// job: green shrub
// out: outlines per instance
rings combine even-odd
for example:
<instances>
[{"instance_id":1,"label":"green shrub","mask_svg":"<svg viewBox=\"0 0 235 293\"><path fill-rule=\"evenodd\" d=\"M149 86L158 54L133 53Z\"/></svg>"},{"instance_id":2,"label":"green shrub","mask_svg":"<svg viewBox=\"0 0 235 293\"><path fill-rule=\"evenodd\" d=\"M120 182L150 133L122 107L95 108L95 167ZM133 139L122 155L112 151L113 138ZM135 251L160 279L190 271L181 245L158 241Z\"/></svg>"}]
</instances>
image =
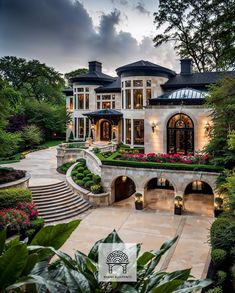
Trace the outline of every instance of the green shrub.
<instances>
[{"instance_id":1,"label":"green shrub","mask_svg":"<svg viewBox=\"0 0 235 293\"><path fill-rule=\"evenodd\" d=\"M83 180L85 182L90 181L90 177L84 177Z\"/></svg>"},{"instance_id":2,"label":"green shrub","mask_svg":"<svg viewBox=\"0 0 235 293\"><path fill-rule=\"evenodd\" d=\"M93 152L96 154L100 153L100 148L96 147L94 149L93 147Z\"/></svg>"},{"instance_id":3,"label":"green shrub","mask_svg":"<svg viewBox=\"0 0 235 293\"><path fill-rule=\"evenodd\" d=\"M93 181L88 181L86 182L85 182L84 186L85 188L89 188L93 185Z\"/></svg>"},{"instance_id":4,"label":"green shrub","mask_svg":"<svg viewBox=\"0 0 235 293\"><path fill-rule=\"evenodd\" d=\"M90 173L85 176L90 178L90 180L93 180L93 174L91 173Z\"/></svg>"},{"instance_id":5,"label":"green shrub","mask_svg":"<svg viewBox=\"0 0 235 293\"><path fill-rule=\"evenodd\" d=\"M74 138L73 131L71 131L69 136L69 140L68 138L69 142L71 141L74 141Z\"/></svg>"},{"instance_id":6,"label":"green shrub","mask_svg":"<svg viewBox=\"0 0 235 293\"><path fill-rule=\"evenodd\" d=\"M22 142L21 134L19 133L12 133L4 131L0 129L0 157L5 158L3 157L8 157L15 154L19 151L21 140Z\"/></svg>"},{"instance_id":7,"label":"green shrub","mask_svg":"<svg viewBox=\"0 0 235 293\"><path fill-rule=\"evenodd\" d=\"M80 167L76 167L77 172L79 173L83 173L85 169L86 168L82 167L78 166Z\"/></svg>"},{"instance_id":8,"label":"green shrub","mask_svg":"<svg viewBox=\"0 0 235 293\"><path fill-rule=\"evenodd\" d=\"M103 189L103 187L99 184L94 184L96 185L92 185L91 188L92 193L97 194L102 193Z\"/></svg>"},{"instance_id":9,"label":"green shrub","mask_svg":"<svg viewBox=\"0 0 235 293\"><path fill-rule=\"evenodd\" d=\"M221 270L219 270L216 275L216 282L217 286L222 286L225 282L227 277L227 273Z\"/></svg>"},{"instance_id":10,"label":"green shrub","mask_svg":"<svg viewBox=\"0 0 235 293\"><path fill-rule=\"evenodd\" d=\"M78 171L75 169L73 169L71 173L73 175L77 175Z\"/></svg>"},{"instance_id":11,"label":"green shrub","mask_svg":"<svg viewBox=\"0 0 235 293\"><path fill-rule=\"evenodd\" d=\"M80 186L84 186L85 182L82 180L76 180L75 183Z\"/></svg>"},{"instance_id":12,"label":"green shrub","mask_svg":"<svg viewBox=\"0 0 235 293\"><path fill-rule=\"evenodd\" d=\"M37 232L43 228L45 223L44 219L42 218L38 218L35 220L31 221L32 228L36 230L36 232Z\"/></svg>"},{"instance_id":13,"label":"green shrub","mask_svg":"<svg viewBox=\"0 0 235 293\"><path fill-rule=\"evenodd\" d=\"M25 149L30 149L40 144L43 140L43 138L41 130L35 125L29 125L25 127L24 127L22 131L21 135L23 142L22 142L24 150Z\"/></svg>"},{"instance_id":14,"label":"green shrub","mask_svg":"<svg viewBox=\"0 0 235 293\"><path fill-rule=\"evenodd\" d=\"M211 253L211 257L214 264L216 265L220 265L225 261L227 254L227 252L225 250L221 249L213 249Z\"/></svg>"},{"instance_id":15,"label":"green shrub","mask_svg":"<svg viewBox=\"0 0 235 293\"><path fill-rule=\"evenodd\" d=\"M77 179L80 180L78 179L83 179L84 177L83 173L77 173L76 176Z\"/></svg>"},{"instance_id":16,"label":"green shrub","mask_svg":"<svg viewBox=\"0 0 235 293\"><path fill-rule=\"evenodd\" d=\"M83 173L85 176L89 174L91 174L90 170L85 170Z\"/></svg>"},{"instance_id":17,"label":"green shrub","mask_svg":"<svg viewBox=\"0 0 235 293\"><path fill-rule=\"evenodd\" d=\"M222 288L218 287L216 287L212 289L210 289L205 293L223 293L223 292Z\"/></svg>"},{"instance_id":18,"label":"green shrub","mask_svg":"<svg viewBox=\"0 0 235 293\"><path fill-rule=\"evenodd\" d=\"M86 166L86 160L84 158L80 158L75 161L80 163L78 164L84 167Z\"/></svg>"},{"instance_id":19,"label":"green shrub","mask_svg":"<svg viewBox=\"0 0 235 293\"><path fill-rule=\"evenodd\" d=\"M220 217L222 218L217 218L212 225L210 231L210 242L212 246L212 248L219 248L223 249L229 252L231 248L235 246L235 222L232 218L226 217Z\"/></svg>"},{"instance_id":20,"label":"green shrub","mask_svg":"<svg viewBox=\"0 0 235 293\"><path fill-rule=\"evenodd\" d=\"M32 194L30 190L28 189L22 189L18 188L13 189L4 189L0 190L0 209L9 208L13 208L20 202L26 202L28 203L32 201Z\"/></svg>"},{"instance_id":21,"label":"green shrub","mask_svg":"<svg viewBox=\"0 0 235 293\"><path fill-rule=\"evenodd\" d=\"M99 184L101 181L101 177L99 175L95 175L94 173L93 178L93 180L95 184Z\"/></svg>"}]
</instances>

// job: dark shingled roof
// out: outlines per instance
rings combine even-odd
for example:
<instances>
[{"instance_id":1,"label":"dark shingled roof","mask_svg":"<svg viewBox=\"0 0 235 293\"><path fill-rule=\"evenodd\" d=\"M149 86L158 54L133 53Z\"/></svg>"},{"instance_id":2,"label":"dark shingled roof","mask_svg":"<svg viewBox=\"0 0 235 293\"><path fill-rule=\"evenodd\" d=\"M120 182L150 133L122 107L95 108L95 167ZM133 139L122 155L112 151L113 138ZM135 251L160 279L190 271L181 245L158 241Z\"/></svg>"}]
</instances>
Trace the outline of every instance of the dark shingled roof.
<instances>
[{"instance_id":1,"label":"dark shingled roof","mask_svg":"<svg viewBox=\"0 0 235 293\"><path fill-rule=\"evenodd\" d=\"M92 112L88 112L81 115L88 116L98 116L102 117L113 116L122 116L124 115L120 112L112 109L101 109L103 110L99 110Z\"/></svg>"},{"instance_id":2,"label":"dark shingled roof","mask_svg":"<svg viewBox=\"0 0 235 293\"><path fill-rule=\"evenodd\" d=\"M107 85L102 87L102 86L95 89L96 93L104 93L117 92L121 92L121 80L119 76L115 81Z\"/></svg>"},{"instance_id":3,"label":"dark shingled roof","mask_svg":"<svg viewBox=\"0 0 235 293\"><path fill-rule=\"evenodd\" d=\"M64 88L62 92L67 96L73 96L73 89L71 88L65 88L65 90Z\"/></svg>"},{"instance_id":4,"label":"dark shingled roof","mask_svg":"<svg viewBox=\"0 0 235 293\"><path fill-rule=\"evenodd\" d=\"M139 61L125 65L116 69L116 71L119 76L123 73L130 71L136 70L141 71L146 71L150 73L153 72L160 72L168 75L173 77L174 76L177 74L173 71L169 69L145 60L141 60Z\"/></svg>"},{"instance_id":5,"label":"dark shingled roof","mask_svg":"<svg viewBox=\"0 0 235 293\"><path fill-rule=\"evenodd\" d=\"M70 78L71 83L72 82L81 81L97 81L112 82L114 79L114 77L107 75L101 72L93 71L94 72L89 72L86 74L85 74Z\"/></svg>"},{"instance_id":6,"label":"dark shingled roof","mask_svg":"<svg viewBox=\"0 0 235 293\"><path fill-rule=\"evenodd\" d=\"M219 79L223 79L226 76L234 76L235 78L235 71L229 71L225 72L210 72L196 73L184 75L182 74L178 74L174 77L170 79L164 84L162 86L163 89L176 89L185 87L189 87L199 89L204 89L210 84L216 83Z\"/></svg>"}]
</instances>

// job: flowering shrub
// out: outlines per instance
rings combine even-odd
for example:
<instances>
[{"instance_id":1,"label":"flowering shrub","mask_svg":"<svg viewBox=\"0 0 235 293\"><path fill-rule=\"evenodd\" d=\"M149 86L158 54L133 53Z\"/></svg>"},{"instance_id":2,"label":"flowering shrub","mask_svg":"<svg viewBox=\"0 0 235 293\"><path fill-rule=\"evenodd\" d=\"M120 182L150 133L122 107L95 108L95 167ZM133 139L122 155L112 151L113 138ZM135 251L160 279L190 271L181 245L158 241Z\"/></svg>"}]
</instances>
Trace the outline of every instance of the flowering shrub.
<instances>
[{"instance_id":1,"label":"flowering shrub","mask_svg":"<svg viewBox=\"0 0 235 293\"><path fill-rule=\"evenodd\" d=\"M2 230L6 228L6 227L10 230L17 230L19 231L23 229L26 229L31 226L30 225L29 215L27 215L27 213L21 210L17 209L2 209L4 210L0 211L0 230Z\"/></svg>"},{"instance_id":2,"label":"flowering shrub","mask_svg":"<svg viewBox=\"0 0 235 293\"><path fill-rule=\"evenodd\" d=\"M37 219L38 215L38 212L34 203L32 201L31 203L19 202L16 207L17 210L21 210L25 212L29 217L30 220L34 220Z\"/></svg>"},{"instance_id":3,"label":"flowering shrub","mask_svg":"<svg viewBox=\"0 0 235 293\"><path fill-rule=\"evenodd\" d=\"M122 160L133 161L142 162L146 162L167 163L171 163L192 164L207 164L209 160L209 156L206 154L200 154L190 155L170 154L163 154L165 153L159 154L154 153L144 154L139 153L137 154L121 154L119 158Z\"/></svg>"}]
</instances>

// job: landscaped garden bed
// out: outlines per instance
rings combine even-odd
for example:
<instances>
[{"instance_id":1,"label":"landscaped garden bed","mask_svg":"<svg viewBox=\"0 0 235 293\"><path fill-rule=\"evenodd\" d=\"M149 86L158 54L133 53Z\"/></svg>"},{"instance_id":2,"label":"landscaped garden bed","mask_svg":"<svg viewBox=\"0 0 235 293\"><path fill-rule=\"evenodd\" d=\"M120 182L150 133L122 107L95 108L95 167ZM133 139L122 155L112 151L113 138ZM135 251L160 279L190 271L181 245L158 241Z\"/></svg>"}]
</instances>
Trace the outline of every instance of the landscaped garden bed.
<instances>
[{"instance_id":1,"label":"landscaped garden bed","mask_svg":"<svg viewBox=\"0 0 235 293\"><path fill-rule=\"evenodd\" d=\"M22 170L16 170L12 168L6 168L0 167L0 184L4 184L6 183L15 181L25 177L26 173L26 171Z\"/></svg>"},{"instance_id":2,"label":"landscaped garden bed","mask_svg":"<svg viewBox=\"0 0 235 293\"><path fill-rule=\"evenodd\" d=\"M142 168L162 169L179 170L201 171L210 172L220 172L224 169L219 166L212 165L209 163L209 159L207 155L200 155L200 154L193 156L181 156L177 154L170 155L168 154L157 154L153 153L149 154L144 154L140 153L135 148L131 151L136 153L127 153L124 148L120 153L120 148L116 152L103 154L101 153L96 153L97 156L101 161L103 165L108 165L129 167Z\"/></svg>"},{"instance_id":3,"label":"landscaped garden bed","mask_svg":"<svg viewBox=\"0 0 235 293\"><path fill-rule=\"evenodd\" d=\"M26 189L4 189L0 191L0 231L7 229L7 236L9 237L18 233L22 239L26 237L32 238L44 225L44 220L38 217L38 212L32 200L32 195L30 190Z\"/></svg>"},{"instance_id":4,"label":"landscaped garden bed","mask_svg":"<svg viewBox=\"0 0 235 293\"><path fill-rule=\"evenodd\" d=\"M62 174L66 174L66 173L68 170L75 162L70 162L66 163L57 168L57 172L61 173Z\"/></svg>"},{"instance_id":5,"label":"landscaped garden bed","mask_svg":"<svg viewBox=\"0 0 235 293\"><path fill-rule=\"evenodd\" d=\"M74 167L71 173L72 178L75 183L81 187L95 194L98 194L103 192L103 188L101 184L100 185L101 179L101 177L91 172L86 166L86 162L84 159L80 159L78 164Z\"/></svg>"}]
</instances>

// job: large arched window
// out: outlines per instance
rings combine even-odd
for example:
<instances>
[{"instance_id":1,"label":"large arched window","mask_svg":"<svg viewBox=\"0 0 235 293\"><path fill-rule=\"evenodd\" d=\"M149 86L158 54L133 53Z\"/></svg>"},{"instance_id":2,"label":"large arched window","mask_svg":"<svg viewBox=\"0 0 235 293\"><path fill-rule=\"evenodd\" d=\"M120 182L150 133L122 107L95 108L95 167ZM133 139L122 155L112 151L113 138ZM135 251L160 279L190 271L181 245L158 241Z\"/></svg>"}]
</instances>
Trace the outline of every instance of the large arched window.
<instances>
[{"instance_id":1,"label":"large arched window","mask_svg":"<svg viewBox=\"0 0 235 293\"><path fill-rule=\"evenodd\" d=\"M177 153L178 154L184 155L193 154L194 152L194 127L193 122L190 117L184 114L180 113L179 113L170 118L167 125L167 152L171 154Z\"/></svg>"}]
</instances>

